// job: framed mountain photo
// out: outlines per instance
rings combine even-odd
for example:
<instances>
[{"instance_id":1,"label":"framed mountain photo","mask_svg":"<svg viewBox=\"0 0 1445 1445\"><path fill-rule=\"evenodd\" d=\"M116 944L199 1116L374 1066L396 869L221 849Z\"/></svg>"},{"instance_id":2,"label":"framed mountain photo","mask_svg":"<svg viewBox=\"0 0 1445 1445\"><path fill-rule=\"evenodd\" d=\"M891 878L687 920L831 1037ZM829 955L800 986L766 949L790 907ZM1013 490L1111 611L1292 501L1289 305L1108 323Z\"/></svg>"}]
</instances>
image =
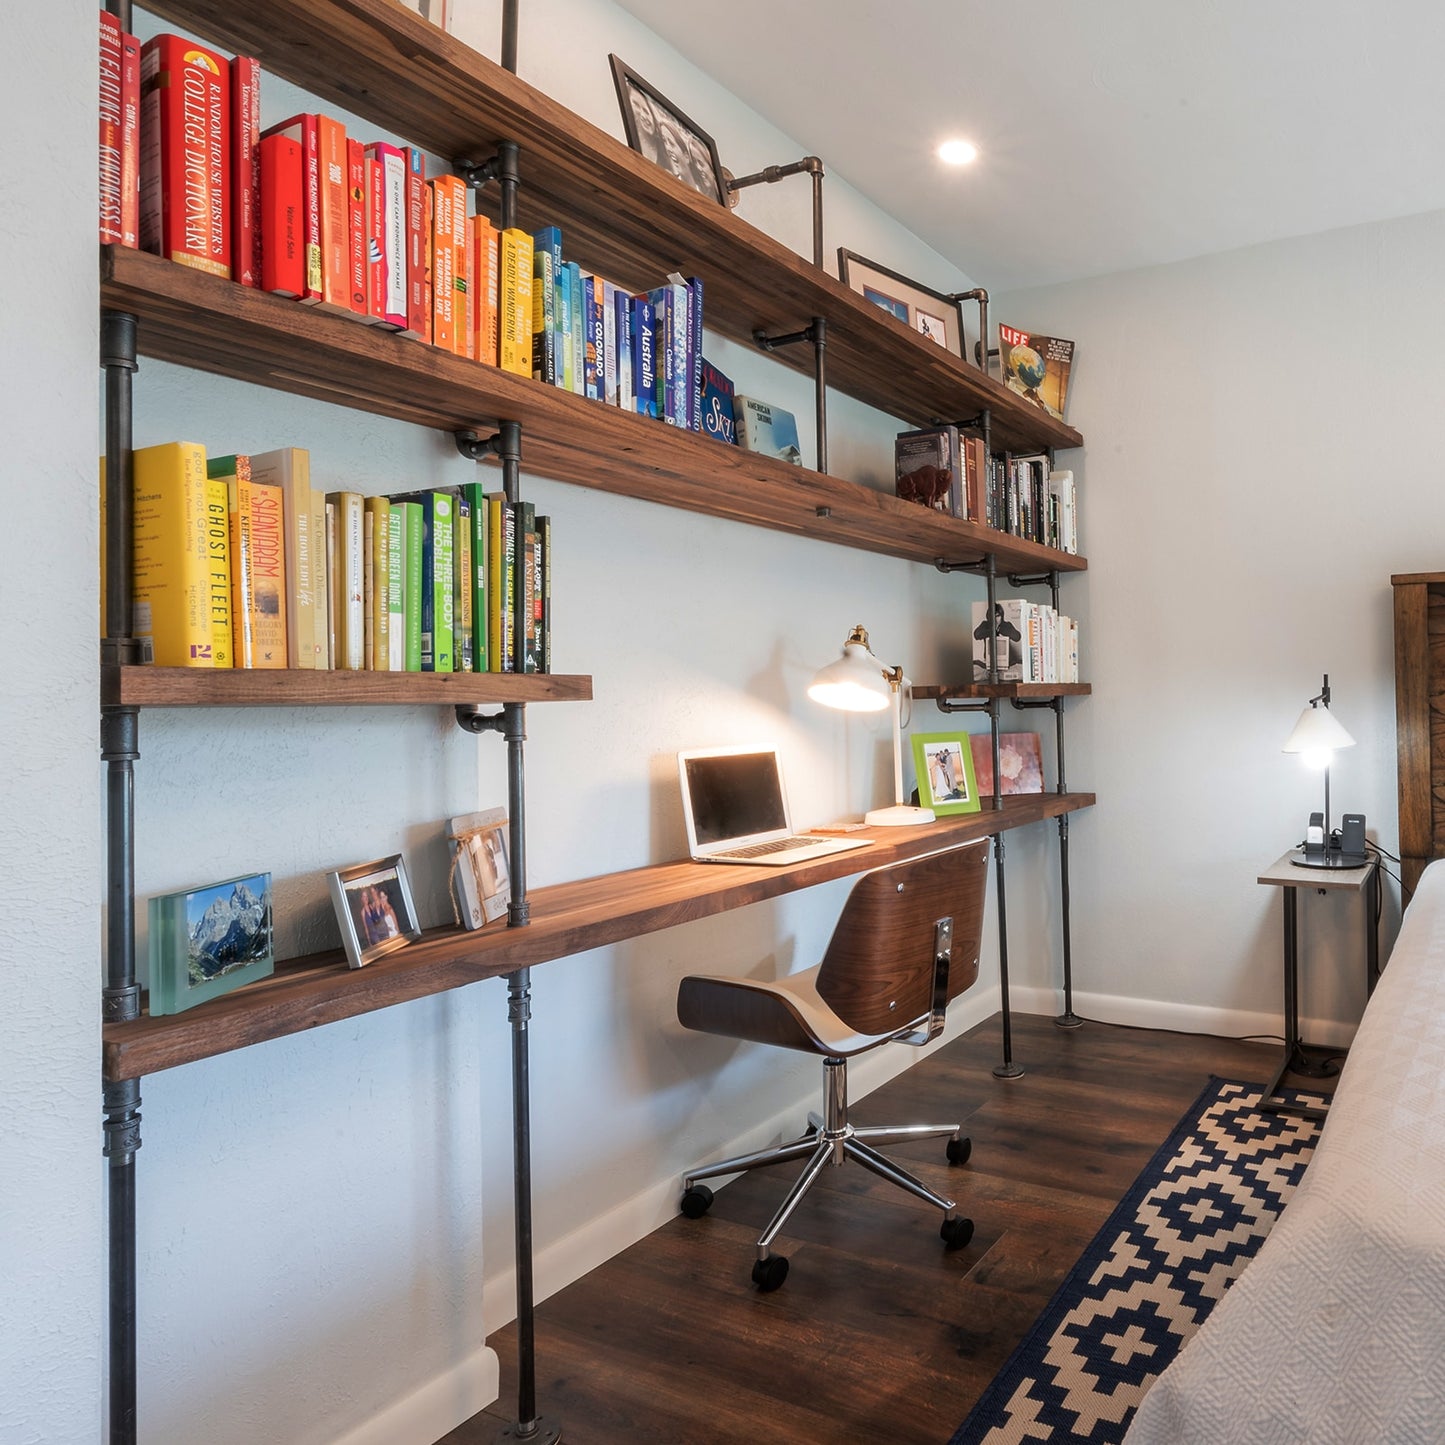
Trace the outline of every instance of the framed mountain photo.
<instances>
[{"instance_id":1,"label":"framed mountain photo","mask_svg":"<svg viewBox=\"0 0 1445 1445\"><path fill-rule=\"evenodd\" d=\"M176 1013L270 975L274 971L271 874L261 872L150 899L148 904L150 984L149 1011L152 1016Z\"/></svg>"}]
</instances>

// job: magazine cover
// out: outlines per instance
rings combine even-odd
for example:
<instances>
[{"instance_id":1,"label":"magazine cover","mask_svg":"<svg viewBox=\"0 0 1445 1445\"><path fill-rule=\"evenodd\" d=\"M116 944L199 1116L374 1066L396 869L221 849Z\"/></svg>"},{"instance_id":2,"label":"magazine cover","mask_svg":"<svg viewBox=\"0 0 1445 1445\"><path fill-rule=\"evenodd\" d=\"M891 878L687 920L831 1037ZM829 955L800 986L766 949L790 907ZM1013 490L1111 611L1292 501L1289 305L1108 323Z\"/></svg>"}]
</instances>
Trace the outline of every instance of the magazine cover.
<instances>
[{"instance_id":1,"label":"magazine cover","mask_svg":"<svg viewBox=\"0 0 1445 1445\"><path fill-rule=\"evenodd\" d=\"M1059 420L1064 420L1074 343L1068 340L1022 331L1000 324L998 329L1003 378L1007 387Z\"/></svg>"}]
</instances>

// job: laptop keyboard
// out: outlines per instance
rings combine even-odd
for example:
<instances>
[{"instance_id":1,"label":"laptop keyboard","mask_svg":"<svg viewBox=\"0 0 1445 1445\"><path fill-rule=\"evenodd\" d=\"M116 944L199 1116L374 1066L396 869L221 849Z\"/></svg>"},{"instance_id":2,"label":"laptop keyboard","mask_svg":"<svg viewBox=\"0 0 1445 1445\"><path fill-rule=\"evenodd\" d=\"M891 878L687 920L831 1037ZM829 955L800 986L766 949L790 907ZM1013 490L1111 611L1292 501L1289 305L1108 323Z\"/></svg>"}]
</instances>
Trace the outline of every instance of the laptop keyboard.
<instances>
[{"instance_id":1,"label":"laptop keyboard","mask_svg":"<svg viewBox=\"0 0 1445 1445\"><path fill-rule=\"evenodd\" d=\"M816 837L791 836L742 848L727 850L722 856L734 858L748 858L768 855L797 848L815 846L822 840Z\"/></svg>"}]
</instances>

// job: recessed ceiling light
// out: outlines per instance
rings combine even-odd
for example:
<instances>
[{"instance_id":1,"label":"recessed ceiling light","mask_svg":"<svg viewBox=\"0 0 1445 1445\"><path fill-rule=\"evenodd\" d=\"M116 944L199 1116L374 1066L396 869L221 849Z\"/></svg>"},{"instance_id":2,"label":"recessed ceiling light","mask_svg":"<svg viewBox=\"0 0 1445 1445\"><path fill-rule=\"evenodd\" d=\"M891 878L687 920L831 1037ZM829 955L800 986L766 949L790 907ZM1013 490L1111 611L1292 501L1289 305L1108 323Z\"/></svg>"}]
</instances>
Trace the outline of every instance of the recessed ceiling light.
<instances>
[{"instance_id":1,"label":"recessed ceiling light","mask_svg":"<svg viewBox=\"0 0 1445 1445\"><path fill-rule=\"evenodd\" d=\"M960 166L972 163L978 156L977 147L969 141L960 139L952 139L942 143L937 150L938 157L947 164Z\"/></svg>"}]
</instances>

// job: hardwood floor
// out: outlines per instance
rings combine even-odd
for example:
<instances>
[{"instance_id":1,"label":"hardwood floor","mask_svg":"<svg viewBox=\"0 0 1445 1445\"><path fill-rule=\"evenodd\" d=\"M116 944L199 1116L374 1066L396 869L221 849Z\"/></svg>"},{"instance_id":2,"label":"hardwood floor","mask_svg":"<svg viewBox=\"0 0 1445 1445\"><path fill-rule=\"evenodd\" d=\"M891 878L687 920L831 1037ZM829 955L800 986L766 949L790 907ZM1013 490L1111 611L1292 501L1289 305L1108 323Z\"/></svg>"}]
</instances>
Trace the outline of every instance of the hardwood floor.
<instances>
[{"instance_id":1,"label":"hardwood floor","mask_svg":"<svg viewBox=\"0 0 1445 1445\"><path fill-rule=\"evenodd\" d=\"M795 1175L792 1165L757 1171L725 1187L703 1220L677 1219L537 1307L537 1411L572 1445L736 1445L946 1442L1082 1250L1211 1074L1262 1082L1272 1075L1280 1046L1093 1025L1063 1032L1045 1018L1013 1016L1014 1055L1027 1071L1021 1079L1000 1082L990 1071L1000 1056L998 1019L988 1021L852 1107L855 1124L962 1120L974 1144L969 1164L950 1169L939 1141L889 1149L975 1220L975 1239L957 1254L944 1253L936 1212L854 1164L826 1171L777 1244L792 1266L782 1289L763 1296L749 1282L756 1238ZM511 1325L491 1340L502 1361L502 1394L496 1405L449 1433L439 1445L480 1445L516 1416L516 1336Z\"/></svg>"}]
</instances>

